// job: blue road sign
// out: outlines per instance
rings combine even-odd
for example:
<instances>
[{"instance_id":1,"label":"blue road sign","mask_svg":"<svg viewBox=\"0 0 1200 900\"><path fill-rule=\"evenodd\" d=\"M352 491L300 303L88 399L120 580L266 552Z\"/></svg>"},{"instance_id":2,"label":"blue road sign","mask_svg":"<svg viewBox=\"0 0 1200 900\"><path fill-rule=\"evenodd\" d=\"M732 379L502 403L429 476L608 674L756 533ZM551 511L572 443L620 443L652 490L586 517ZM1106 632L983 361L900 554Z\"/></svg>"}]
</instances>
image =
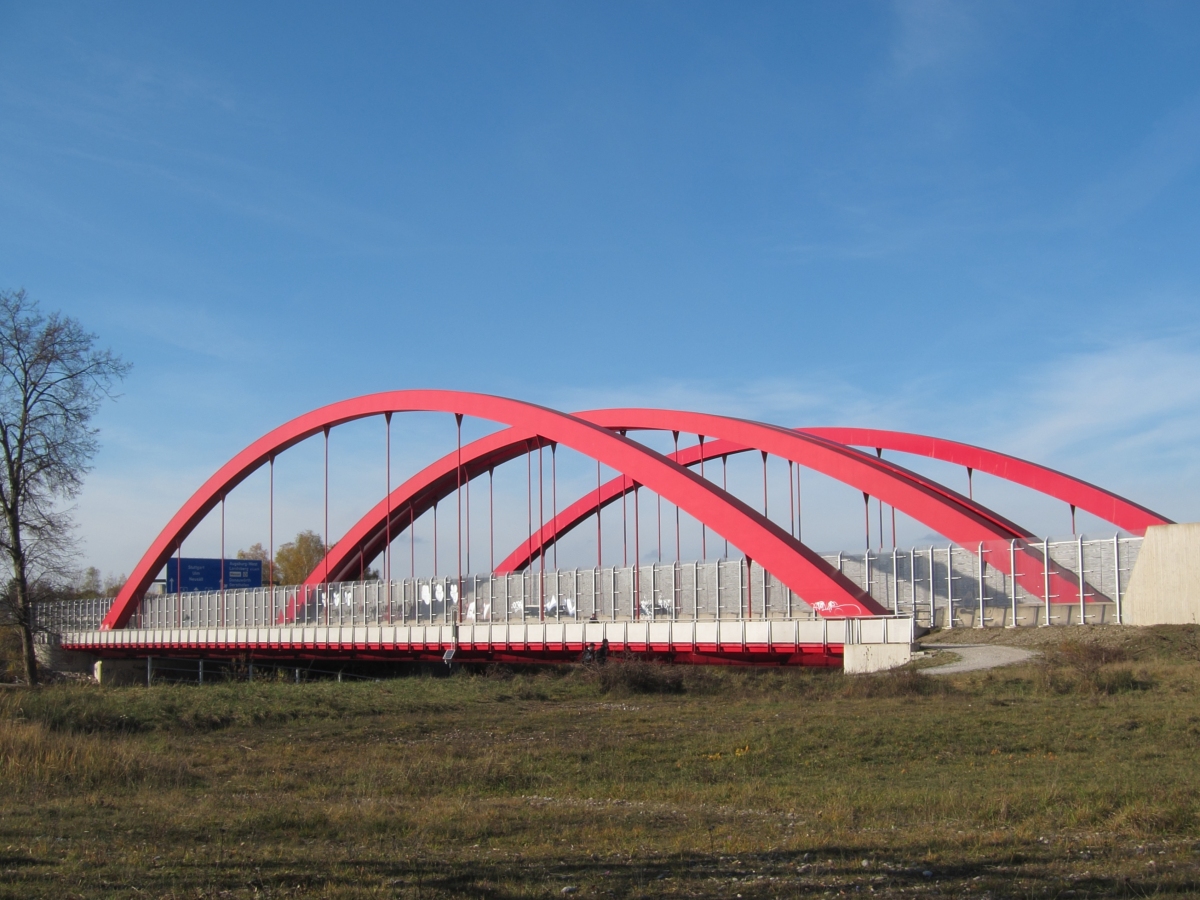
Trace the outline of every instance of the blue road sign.
<instances>
[{"instance_id":1,"label":"blue road sign","mask_svg":"<svg viewBox=\"0 0 1200 900\"><path fill-rule=\"evenodd\" d=\"M263 583L262 560L225 559L224 564L225 577L222 585L221 559L189 558L172 558L167 565L167 593L178 593L182 582L182 592L211 591L226 589L244 589L261 587Z\"/></svg>"}]
</instances>

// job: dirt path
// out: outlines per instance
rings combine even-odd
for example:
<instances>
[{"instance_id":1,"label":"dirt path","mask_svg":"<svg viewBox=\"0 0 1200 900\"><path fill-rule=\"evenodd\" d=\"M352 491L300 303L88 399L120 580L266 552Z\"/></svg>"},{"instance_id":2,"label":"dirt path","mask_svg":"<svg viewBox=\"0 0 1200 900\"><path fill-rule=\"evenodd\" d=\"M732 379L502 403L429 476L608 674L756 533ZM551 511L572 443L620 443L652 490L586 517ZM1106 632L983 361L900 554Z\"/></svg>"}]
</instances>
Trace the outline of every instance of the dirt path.
<instances>
[{"instance_id":1,"label":"dirt path","mask_svg":"<svg viewBox=\"0 0 1200 900\"><path fill-rule=\"evenodd\" d=\"M1040 654L1033 651L1017 647L989 644L952 644L940 642L931 646L941 650L948 650L958 655L960 659L944 665L920 669L923 673L933 675L948 675L988 669L1022 662Z\"/></svg>"}]
</instances>

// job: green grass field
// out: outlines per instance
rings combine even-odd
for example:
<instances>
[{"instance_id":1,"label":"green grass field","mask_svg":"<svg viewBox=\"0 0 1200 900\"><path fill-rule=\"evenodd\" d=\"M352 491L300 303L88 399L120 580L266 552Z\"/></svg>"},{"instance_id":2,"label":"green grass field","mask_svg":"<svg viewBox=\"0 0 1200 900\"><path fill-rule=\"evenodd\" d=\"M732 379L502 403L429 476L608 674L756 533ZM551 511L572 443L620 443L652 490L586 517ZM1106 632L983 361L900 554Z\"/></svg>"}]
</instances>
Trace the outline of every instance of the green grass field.
<instances>
[{"instance_id":1,"label":"green grass field","mask_svg":"<svg viewBox=\"0 0 1200 900\"><path fill-rule=\"evenodd\" d=\"M857 679L822 671L673 669L645 664L397 679L376 683L238 683L111 689L74 685L0 691L0 897L744 897L834 896L852 893L1013 897L1200 895L1200 636L1194 628L1040 630L1044 661L989 673L937 679L909 671Z\"/></svg>"}]
</instances>

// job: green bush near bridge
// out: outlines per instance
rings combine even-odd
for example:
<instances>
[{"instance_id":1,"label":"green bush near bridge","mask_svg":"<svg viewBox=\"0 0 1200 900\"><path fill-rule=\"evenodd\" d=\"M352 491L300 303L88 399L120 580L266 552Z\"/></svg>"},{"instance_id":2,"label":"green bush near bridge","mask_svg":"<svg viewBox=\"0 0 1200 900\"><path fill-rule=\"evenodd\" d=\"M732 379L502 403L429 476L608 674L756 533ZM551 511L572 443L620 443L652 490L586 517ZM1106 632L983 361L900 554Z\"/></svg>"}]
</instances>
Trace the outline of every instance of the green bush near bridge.
<instances>
[{"instance_id":1,"label":"green bush near bridge","mask_svg":"<svg viewBox=\"0 0 1200 900\"><path fill-rule=\"evenodd\" d=\"M1200 664L1184 650L1200 646L1195 628L1164 631L1103 629L1104 640L1052 642L1042 663L941 680L909 671L859 679L823 671L668 669L639 663L357 683L264 681L114 689L72 684L0 693L0 897L471 897L650 896L777 897L861 891L1004 896L1112 896L1200 892Z\"/></svg>"}]
</instances>

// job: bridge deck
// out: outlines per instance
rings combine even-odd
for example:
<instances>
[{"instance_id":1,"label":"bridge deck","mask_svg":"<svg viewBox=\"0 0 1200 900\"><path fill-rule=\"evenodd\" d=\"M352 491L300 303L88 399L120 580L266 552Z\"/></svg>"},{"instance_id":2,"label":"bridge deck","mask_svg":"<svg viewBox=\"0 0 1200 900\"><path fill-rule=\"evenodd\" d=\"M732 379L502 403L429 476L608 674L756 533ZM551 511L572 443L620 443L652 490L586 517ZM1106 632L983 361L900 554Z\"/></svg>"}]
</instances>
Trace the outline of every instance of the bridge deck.
<instances>
[{"instance_id":1,"label":"bridge deck","mask_svg":"<svg viewBox=\"0 0 1200 900\"><path fill-rule=\"evenodd\" d=\"M299 626L169 629L129 629L70 631L60 636L63 649L114 657L176 656L312 658L395 660L441 659L447 650L454 650L457 661L561 661L578 659L588 644L599 645L607 639L610 653L650 654L679 661L840 666L845 644L910 644L914 638L912 617L875 617L867 619L744 620L700 621L523 622L476 624Z\"/></svg>"}]
</instances>

